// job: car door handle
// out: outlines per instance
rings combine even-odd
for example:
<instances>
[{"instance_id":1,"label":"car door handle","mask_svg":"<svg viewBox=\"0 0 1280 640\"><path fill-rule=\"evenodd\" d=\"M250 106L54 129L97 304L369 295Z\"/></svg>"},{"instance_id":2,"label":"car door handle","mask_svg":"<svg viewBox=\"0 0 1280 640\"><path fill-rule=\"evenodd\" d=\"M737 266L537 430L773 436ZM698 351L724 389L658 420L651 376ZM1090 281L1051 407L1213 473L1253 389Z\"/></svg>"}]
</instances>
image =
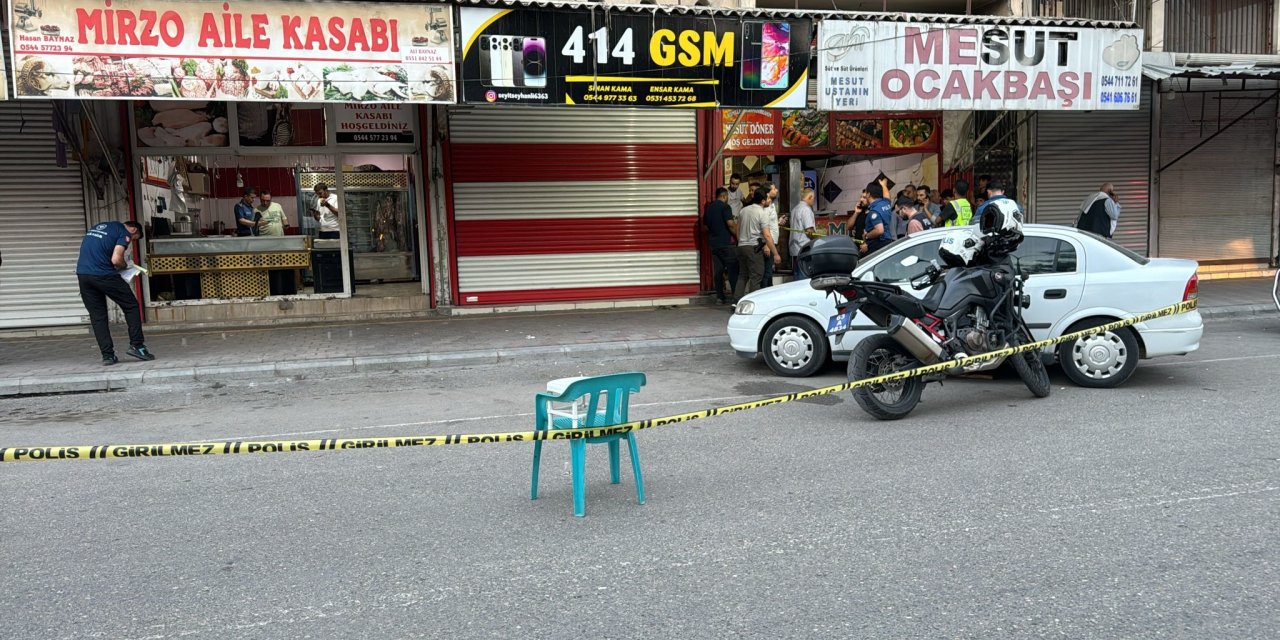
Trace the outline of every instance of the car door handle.
<instances>
[{"instance_id":1,"label":"car door handle","mask_svg":"<svg viewBox=\"0 0 1280 640\"><path fill-rule=\"evenodd\" d=\"M1044 292L1044 299L1064 299L1067 294L1067 289L1049 289Z\"/></svg>"}]
</instances>

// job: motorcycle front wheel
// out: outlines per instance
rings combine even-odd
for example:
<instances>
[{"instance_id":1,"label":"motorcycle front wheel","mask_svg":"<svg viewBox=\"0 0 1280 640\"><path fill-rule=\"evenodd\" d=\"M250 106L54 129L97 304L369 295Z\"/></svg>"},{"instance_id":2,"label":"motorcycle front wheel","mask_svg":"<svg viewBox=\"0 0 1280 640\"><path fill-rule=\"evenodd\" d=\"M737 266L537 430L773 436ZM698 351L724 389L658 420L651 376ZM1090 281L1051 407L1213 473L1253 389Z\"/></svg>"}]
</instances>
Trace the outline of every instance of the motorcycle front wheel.
<instances>
[{"instance_id":1,"label":"motorcycle front wheel","mask_svg":"<svg viewBox=\"0 0 1280 640\"><path fill-rule=\"evenodd\" d=\"M1009 358L1018 374L1030 391L1037 397L1041 398L1050 396L1052 385L1040 350L1034 350L1015 354ZM1028 328L1023 324L1019 329L1016 337L1012 342L1017 342L1013 346L1035 342Z\"/></svg>"},{"instance_id":2,"label":"motorcycle front wheel","mask_svg":"<svg viewBox=\"0 0 1280 640\"><path fill-rule=\"evenodd\" d=\"M853 381L895 373L921 366L920 362L903 346L886 334L878 334L867 337L858 344L851 354L848 367L848 378ZM919 377L854 388L851 392L859 406L867 413L880 420L895 420L907 416L919 403L925 382Z\"/></svg>"}]
</instances>

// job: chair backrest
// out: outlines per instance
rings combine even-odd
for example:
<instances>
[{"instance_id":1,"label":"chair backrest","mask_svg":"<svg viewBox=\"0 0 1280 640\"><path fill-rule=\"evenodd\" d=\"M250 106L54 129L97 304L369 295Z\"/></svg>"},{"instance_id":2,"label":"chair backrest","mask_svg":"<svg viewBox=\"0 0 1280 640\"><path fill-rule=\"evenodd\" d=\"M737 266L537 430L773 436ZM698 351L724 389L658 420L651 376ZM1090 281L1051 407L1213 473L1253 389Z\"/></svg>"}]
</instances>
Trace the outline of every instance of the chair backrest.
<instances>
[{"instance_id":1,"label":"chair backrest","mask_svg":"<svg viewBox=\"0 0 1280 640\"><path fill-rule=\"evenodd\" d=\"M547 406L548 402L569 403L574 402L586 397L587 401L585 409L586 424L581 426L607 426L629 422L629 395L638 392L646 383L646 375L640 372L629 372L584 378L570 383L559 396L543 393L538 394L535 401L535 409L537 424L547 428L557 428L547 418Z\"/></svg>"}]
</instances>

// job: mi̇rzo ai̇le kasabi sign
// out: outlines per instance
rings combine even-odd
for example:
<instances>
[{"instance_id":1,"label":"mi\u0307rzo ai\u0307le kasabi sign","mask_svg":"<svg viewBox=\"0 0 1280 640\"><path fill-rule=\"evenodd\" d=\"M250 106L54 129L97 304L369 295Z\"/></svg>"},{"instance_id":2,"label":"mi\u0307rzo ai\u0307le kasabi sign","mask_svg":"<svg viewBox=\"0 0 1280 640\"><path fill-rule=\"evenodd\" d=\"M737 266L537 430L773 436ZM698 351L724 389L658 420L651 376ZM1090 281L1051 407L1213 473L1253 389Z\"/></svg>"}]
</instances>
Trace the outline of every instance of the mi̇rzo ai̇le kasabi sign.
<instances>
[{"instance_id":1,"label":"mi\u0307rzo ai\u0307le kasabi sign","mask_svg":"<svg viewBox=\"0 0 1280 640\"><path fill-rule=\"evenodd\" d=\"M261 100L301 102L395 102L454 103L453 11L446 5L369 4L318 2L159 2L155 0L43 0L41 17L19 21L13 15L12 46L17 97Z\"/></svg>"}]
</instances>

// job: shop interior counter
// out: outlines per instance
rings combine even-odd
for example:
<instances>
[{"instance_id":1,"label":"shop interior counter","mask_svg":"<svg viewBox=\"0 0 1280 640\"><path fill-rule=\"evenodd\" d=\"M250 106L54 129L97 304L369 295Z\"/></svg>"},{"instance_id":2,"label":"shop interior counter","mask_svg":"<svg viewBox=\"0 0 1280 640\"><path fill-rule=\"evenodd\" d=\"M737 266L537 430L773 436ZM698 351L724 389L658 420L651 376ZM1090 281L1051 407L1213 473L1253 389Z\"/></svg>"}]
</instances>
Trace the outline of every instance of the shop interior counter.
<instances>
[{"instance_id":1,"label":"shop interior counter","mask_svg":"<svg viewBox=\"0 0 1280 640\"><path fill-rule=\"evenodd\" d=\"M246 237L227 236L219 237L171 238L155 239L151 241L152 247L149 255L155 256L269 252L292 252L308 250L307 244L308 236L298 235L294 236L268 236Z\"/></svg>"},{"instance_id":2,"label":"shop interior counter","mask_svg":"<svg viewBox=\"0 0 1280 640\"><path fill-rule=\"evenodd\" d=\"M297 270L311 267L310 237L304 236L229 237L162 238L151 240L148 261L152 277L168 277L175 299L222 299L294 294L297 290ZM199 296L194 295L193 280L197 275L199 279ZM153 289L161 284L153 280Z\"/></svg>"}]
</instances>

